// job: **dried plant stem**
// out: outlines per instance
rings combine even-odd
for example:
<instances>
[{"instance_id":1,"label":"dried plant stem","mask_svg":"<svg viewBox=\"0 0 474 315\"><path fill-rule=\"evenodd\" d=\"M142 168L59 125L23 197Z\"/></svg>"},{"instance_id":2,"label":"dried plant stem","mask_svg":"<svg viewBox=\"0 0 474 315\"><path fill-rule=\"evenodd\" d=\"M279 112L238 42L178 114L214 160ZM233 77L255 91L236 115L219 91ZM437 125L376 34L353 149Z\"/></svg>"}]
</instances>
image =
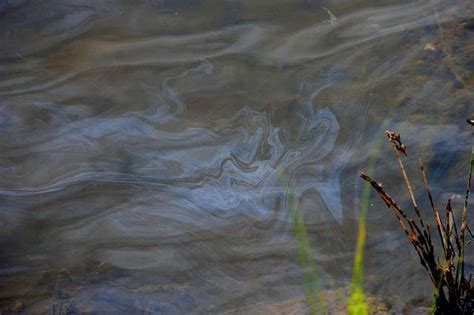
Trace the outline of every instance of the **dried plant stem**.
<instances>
[{"instance_id":1,"label":"dried plant stem","mask_svg":"<svg viewBox=\"0 0 474 315\"><path fill-rule=\"evenodd\" d=\"M432 260L429 256L424 253L424 250L431 247L427 243L429 242L424 238L423 234L417 225L390 196L390 195L383 190L382 185L378 183L364 173L362 171L360 175L363 179L370 183L372 187L376 190L379 195L385 202L387 206L391 209L398 220L399 223L405 233L414 246L420 258L422 265L429 271L428 267ZM438 280L436 276L430 273L430 276L433 283L436 284Z\"/></svg>"},{"instance_id":2,"label":"dried plant stem","mask_svg":"<svg viewBox=\"0 0 474 315\"><path fill-rule=\"evenodd\" d=\"M405 146L400 142L400 137L398 134L395 138L393 137L394 133L389 133L391 132L386 131L387 136L392 143L392 148L397 158L398 163L407 188L414 208L417 217L419 221L422 228L426 227L425 226L419 210L413 190L403 163L401 159L399 151L403 152L406 156Z\"/></svg>"},{"instance_id":3,"label":"dried plant stem","mask_svg":"<svg viewBox=\"0 0 474 315\"><path fill-rule=\"evenodd\" d=\"M462 217L461 232L461 246L460 253L458 257L458 264L461 268L461 277L464 277L464 257L465 237L465 233L467 226L467 209L470 192L471 183L472 175L474 160L474 145L471 145L471 155L467 180L466 187ZM468 122L469 124L469 119Z\"/></svg>"},{"instance_id":4,"label":"dried plant stem","mask_svg":"<svg viewBox=\"0 0 474 315\"><path fill-rule=\"evenodd\" d=\"M437 226L438 234L442 243L443 251L446 258L447 254L447 251L449 246L449 242L446 238L446 230L442 222L440 214L434 203L433 199L429 185L424 167L422 163L421 159L419 159L420 167L424 184L428 195L434 218L435 218L436 226Z\"/></svg>"},{"instance_id":5,"label":"dried plant stem","mask_svg":"<svg viewBox=\"0 0 474 315\"><path fill-rule=\"evenodd\" d=\"M467 280L464 273L464 252L466 246L472 239L466 243L466 230L473 236L467 224L467 209L474 161L474 149L472 149L461 223L461 228L458 232L456 221L450 198L445 207L446 216L444 223L440 213L435 205L424 167L420 160L420 168L422 177L432 210L441 245L444 261L440 262L432 243L430 225L424 221L417 203L414 192L401 157L401 153L406 155L406 146L401 142L399 134L387 131L386 135L390 141L411 200L417 220L417 223L384 190L381 185L363 172L359 175L372 186L380 197L393 212L403 230L419 257L421 265L426 269L434 287L435 302L433 310L435 314L474 314L474 288L470 284L471 276Z\"/></svg>"}]
</instances>

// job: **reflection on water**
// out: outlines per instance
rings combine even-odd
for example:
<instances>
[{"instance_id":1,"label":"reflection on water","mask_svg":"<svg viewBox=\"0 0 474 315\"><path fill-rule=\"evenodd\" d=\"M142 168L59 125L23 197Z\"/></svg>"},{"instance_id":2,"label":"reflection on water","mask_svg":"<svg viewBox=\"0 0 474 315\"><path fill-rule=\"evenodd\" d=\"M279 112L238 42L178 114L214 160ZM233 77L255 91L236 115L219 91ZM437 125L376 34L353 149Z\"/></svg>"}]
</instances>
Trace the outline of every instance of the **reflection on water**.
<instances>
[{"instance_id":1,"label":"reflection on water","mask_svg":"<svg viewBox=\"0 0 474 315\"><path fill-rule=\"evenodd\" d=\"M472 59L474 34L467 21L474 16L474 6L462 0L447 4L428 1L335 1L165 0L123 1L52 0L48 1L0 1L0 188L2 308L9 310L75 312L219 313L229 311L243 312L257 305L300 299L305 293L282 176L286 177L298 197L323 287L333 290L346 287L351 275L356 222L362 185L356 174L364 168L383 121L388 121L391 129L400 131L413 151L408 163L414 169L419 154L428 162L433 188L441 200L445 193L461 192L470 136L461 123L472 110ZM430 299L430 286L387 209L375 197L369 213L366 290L381 298L388 296L399 308L415 298ZM376 172L397 195L403 192L388 150L383 149ZM418 289L407 293L407 286Z\"/></svg>"}]
</instances>

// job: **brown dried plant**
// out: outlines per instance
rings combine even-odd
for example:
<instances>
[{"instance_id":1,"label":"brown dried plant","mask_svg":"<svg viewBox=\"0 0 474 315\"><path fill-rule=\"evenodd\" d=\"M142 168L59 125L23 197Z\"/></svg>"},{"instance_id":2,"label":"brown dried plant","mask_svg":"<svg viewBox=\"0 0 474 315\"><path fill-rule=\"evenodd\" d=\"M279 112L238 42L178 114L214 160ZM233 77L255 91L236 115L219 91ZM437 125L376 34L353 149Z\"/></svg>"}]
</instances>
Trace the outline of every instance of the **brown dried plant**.
<instances>
[{"instance_id":1,"label":"brown dried plant","mask_svg":"<svg viewBox=\"0 0 474 315\"><path fill-rule=\"evenodd\" d=\"M466 277L464 267L465 247L470 242L466 242L466 233L472 240L473 236L467 224L467 210L473 164L474 164L473 153L471 153L470 163L460 229L458 227L450 199L446 202L444 219L434 203L424 167L420 159L420 166L421 174L430 204L441 246L441 250L436 250L432 238L430 224L423 220L414 193L400 154L407 155L406 147L401 141L400 135L389 131L385 131L397 160L413 206L415 219L394 200L390 196L383 188L381 184L371 178L361 171L359 175L374 188L380 197L393 212L406 236L418 254L421 264L426 270L434 287L434 297L433 314L474 314L474 287L471 282L472 274Z\"/></svg>"}]
</instances>

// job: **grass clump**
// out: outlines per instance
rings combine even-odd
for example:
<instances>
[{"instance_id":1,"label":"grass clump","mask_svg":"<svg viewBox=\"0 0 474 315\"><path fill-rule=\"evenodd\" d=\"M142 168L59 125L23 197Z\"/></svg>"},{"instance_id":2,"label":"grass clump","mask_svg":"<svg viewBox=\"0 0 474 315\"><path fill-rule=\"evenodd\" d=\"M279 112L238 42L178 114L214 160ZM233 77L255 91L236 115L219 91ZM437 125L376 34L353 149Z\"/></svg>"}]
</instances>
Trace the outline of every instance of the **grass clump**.
<instances>
[{"instance_id":1,"label":"grass clump","mask_svg":"<svg viewBox=\"0 0 474 315\"><path fill-rule=\"evenodd\" d=\"M386 130L387 137L391 144L409 195L414 211L410 214L397 203L384 189L382 185L363 172L359 175L372 186L387 206L391 209L405 234L417 253L421 264L427 272L434 287L434 301L432 313L437 314L474 314L474 287L471 282L472 274L467 277L465 273L465 248L474 237L467 223L468 202L470 191L472 172L474 161L474 151L471 150L471 154L462 215L460 219L456 220L450 199L446 202L444 217L434 203L424 168L420 160L420 170L429 201L441 247L437 249L433 243L431 227L422 217L412 187L402 160L402 155L407 155L405 146L401 141L400 135ZM469 124L473 125L473 120L468 120ZM469 236L470 240L466 240Z\"/></svg>"}]
</instances>

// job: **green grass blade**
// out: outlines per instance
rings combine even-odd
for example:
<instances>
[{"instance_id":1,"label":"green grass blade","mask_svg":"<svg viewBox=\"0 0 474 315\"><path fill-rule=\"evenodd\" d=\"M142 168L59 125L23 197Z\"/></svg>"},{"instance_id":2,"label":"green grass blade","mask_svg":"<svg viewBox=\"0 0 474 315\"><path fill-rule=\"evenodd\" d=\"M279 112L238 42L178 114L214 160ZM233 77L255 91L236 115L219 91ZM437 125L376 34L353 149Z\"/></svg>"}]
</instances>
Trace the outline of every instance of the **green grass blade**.
<instances>
[{"instance_id":1,"label":"green grass blade","mask_svg":"<svg viewBox=\"0 0 474 315\"><path fill-rule=\"evenodd\" d=\"M363 315L368 314L369 309L366 303L366 296L364 292L364 263L366 239L367 235L366 228L366 222L369 205L371 188L369 183L365 183L361 204L361 208L358 223L358 230L352 280L347 308L348 313L352 315ZM381 146L384 138L381 136L377 138L373 148L373 152L369 159L366 175L373 177ZM387 128L391 120L385 119L380 128L382 131Z\"/></svg>"},{"instance_id":2,"label":"green grass blade","mask_svg":"<svg viewBox=\"0 0 474 315\"><path fill-rule=\"evenodd\" d=\"M311 314L328 314L328 308L325 297L321 289L319 278L314 260L310 242L299 208L299 201L292 191L287 176L282 172L282 178L285 184L285 197L289 206L289 211L293 221L293 231L295 235L297 248L297 252L303 271L304 280L307 293L307 300Z\"/></svg>"}]
</instances>

